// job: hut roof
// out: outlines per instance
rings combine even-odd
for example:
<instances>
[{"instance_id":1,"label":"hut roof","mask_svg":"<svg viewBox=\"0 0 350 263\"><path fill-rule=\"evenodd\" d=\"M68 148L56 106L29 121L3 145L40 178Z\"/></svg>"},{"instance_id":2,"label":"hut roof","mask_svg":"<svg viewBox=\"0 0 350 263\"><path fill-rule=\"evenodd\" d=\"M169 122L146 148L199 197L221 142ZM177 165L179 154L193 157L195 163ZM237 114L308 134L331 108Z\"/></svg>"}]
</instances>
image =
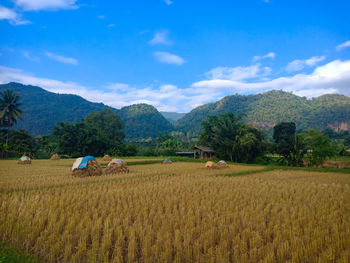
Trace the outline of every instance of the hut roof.
<instances>
[{"instance_id":1,"label":"hut roof","mask_svg":"<svg viewBox=\"0 0 350 263\"><path fill-rule=\"evenodd\" d=\"M216 152L212 149L208 147L202 146L194 146L194 149L197 149L203 152L213 153Z\"/></svg>"}]
</instances>

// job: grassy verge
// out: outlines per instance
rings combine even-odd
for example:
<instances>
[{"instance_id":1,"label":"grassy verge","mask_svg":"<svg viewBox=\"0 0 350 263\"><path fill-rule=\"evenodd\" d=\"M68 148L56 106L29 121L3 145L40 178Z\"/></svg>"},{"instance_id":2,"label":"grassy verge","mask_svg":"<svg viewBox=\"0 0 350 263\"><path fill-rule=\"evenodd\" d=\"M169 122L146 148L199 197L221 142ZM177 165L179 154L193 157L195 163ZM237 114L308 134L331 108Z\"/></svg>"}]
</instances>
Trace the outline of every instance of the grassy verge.
<instances>
[{"instance_id":1,"label":"grassy verge","mask_svg":"<svg viewBox=\"0 0 350 263\"><path fill-rule=\"evenodd\" d=\"M40 261L34 257L26 253L10 247L5 245L4 243L0 242L0 263L39 263Z\"/></svg>"}]
</instances>

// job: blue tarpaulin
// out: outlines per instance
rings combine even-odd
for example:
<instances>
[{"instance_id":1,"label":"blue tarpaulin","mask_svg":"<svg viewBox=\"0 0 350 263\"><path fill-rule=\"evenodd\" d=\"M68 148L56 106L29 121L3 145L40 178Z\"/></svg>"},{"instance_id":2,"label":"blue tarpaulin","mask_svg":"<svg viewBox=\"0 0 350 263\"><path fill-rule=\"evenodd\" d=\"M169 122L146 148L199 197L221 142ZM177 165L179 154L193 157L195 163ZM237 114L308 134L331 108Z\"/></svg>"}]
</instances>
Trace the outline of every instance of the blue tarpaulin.
<instances>
[{"instance_id":1,"label":"blue tarpaulin","mask_svg":"<svg viewBox=\"0 0 350 263\"><path fill-rule=\"evenodd\" d=\"M168 158L163 161L166 162L172 161Z\"/></svg>"},{"instance_id":2,"label":"blue tarpaulin","mask_svg":"<svg viewBox=\"0 0 350 263\"><path fill-rule=\"evenodd\" d=\"M96 157L90 156L85 156L82 160L78 167L80 169L84 169L88 167L88 162L96 159L94 158Z\"/></svg>"}]
</instances>

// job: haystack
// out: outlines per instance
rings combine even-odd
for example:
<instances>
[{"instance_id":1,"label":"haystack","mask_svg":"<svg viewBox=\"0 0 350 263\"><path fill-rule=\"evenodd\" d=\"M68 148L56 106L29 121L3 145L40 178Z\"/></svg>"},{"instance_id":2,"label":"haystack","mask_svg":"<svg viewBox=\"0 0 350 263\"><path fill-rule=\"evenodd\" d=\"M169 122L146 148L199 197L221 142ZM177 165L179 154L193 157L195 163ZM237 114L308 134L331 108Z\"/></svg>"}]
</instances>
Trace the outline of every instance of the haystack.
<instances>
[{"instance_id":1,"label":"haystack","mask_svg":"<svg viewBox=\"0 0 350 263\"><path fill-rule=\"evenodd\" d=\"M209 169L213 169L218 167L217 166L214 162L210 161L208 161L207 163L206 161L205 167Z\"/></svg>"},{"instance_id":2,"label":"haystack","mask_svg":"<svg viewBox=\"0 0 350 263\"><path fill-rule=\"evenodd\" d=\"M127 166L125 161L121 159L114 159L110 161L106 169L105 170L105 174L107 175L111 174L124 173L129 173L129 170Z\"/></svg>"},{"instance_id":3,"label":"haystack","mask_svg":"<svg viewBox=\"0 0 350 263\"><path fill-rule=\"evenodd\" d=\"M223 160L220 160L217 164L218 167L221 168L228 168L228 164Z\"/></svg>"},{"instance_id":4,"label":"haystack","mask_svg":"<svg viewBox=\"0 0 350 263\"><path fill-rule=\"evenodd\" d=\"M108 155L104 155L104 158L103 156L102 161L105 161L108 162L106 161L110 162L111 160L111 159L110 155L106 154Z\"/></svg>"},{"instance_id":5,"label":"haystack","mask_svg":"<svg viewBox=\"0 0 350 263\"><path fill-rule=\"evenodd\" d=\"M50 159L53 160L60 160L60 158L58 154L56 153L57 154L53 154Z\"/></svg>"},{"instance_id":6,"label":"haystack","mask_svg":"<svg viewBox=\"0 0 350 263\"><path fill-rule=\"evenodd\" d=\"M164 164L172 164L172 161L168 158L164 160L163 163Z\"/></svg>"},{"instance_id":7,"label":"haystack","mask_svg":"<svg viewBox=\"0 0 350 263\"><path fill-rule=\"evenodd\" d=\"M31 164L31 160L28 156L24 155L18 160L18 164Z\"/></svg>"},{"instance_id":8,"label":"haystack","mask_svg":"<svg viewBox=\"0 0 350 263\"><path fill-rule=\"evenodd\" d=\"M72 175L78 177L98 176L101 176L103 171L100 165L93 156L87 156L83 157L77 158L72 167Z\"/></svg>"}]
</instances>

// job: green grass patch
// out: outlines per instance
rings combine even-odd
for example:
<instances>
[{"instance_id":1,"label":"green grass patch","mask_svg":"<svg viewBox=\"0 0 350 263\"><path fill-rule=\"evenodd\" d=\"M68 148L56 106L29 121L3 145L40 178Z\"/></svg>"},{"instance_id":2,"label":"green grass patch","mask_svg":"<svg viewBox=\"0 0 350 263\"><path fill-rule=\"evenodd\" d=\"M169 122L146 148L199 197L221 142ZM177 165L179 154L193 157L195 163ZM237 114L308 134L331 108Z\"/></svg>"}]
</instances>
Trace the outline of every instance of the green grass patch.
<instances>
[{"instance_id":1,"label":"green grass patch","mask_svg":"<svg viewBox=\"0 0 350 263\"><path fill-rule=\"evenodd\" d=\"M23 252L5 245L4 243L0 242L0 263L39 263L40 261L34 257L25 252Z\"/></svg>"}]
</instances>

